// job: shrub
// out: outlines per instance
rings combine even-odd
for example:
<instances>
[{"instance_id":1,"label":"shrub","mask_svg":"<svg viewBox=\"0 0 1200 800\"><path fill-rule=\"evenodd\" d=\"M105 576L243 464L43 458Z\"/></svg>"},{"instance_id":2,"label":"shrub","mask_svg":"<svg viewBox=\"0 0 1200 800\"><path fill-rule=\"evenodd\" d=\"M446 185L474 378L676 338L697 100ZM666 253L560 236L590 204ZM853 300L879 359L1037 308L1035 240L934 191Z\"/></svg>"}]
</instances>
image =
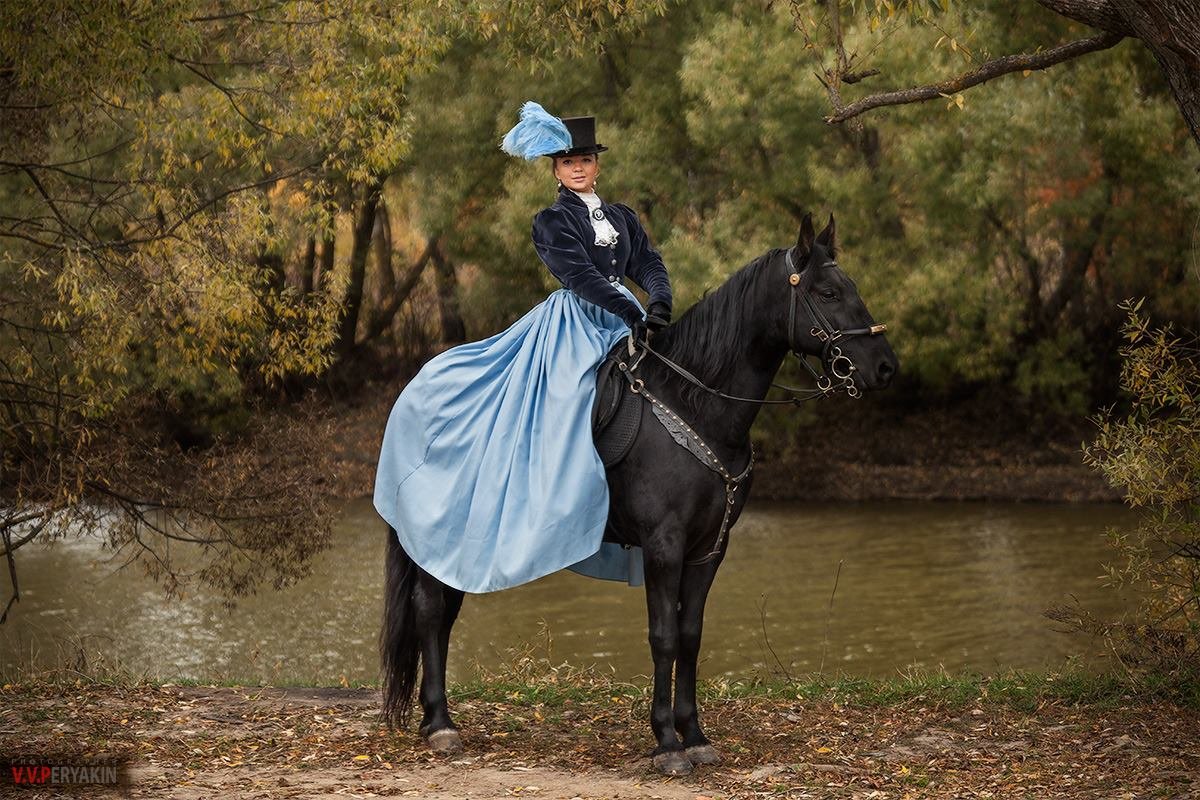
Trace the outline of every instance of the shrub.
<instances>
[{"instance_id":1,"label":"shrub","mask_svg":"<svg viewBox=\"0 0 1200 800\"><path fill-rule=\"evenodd\" d=\"M1085 461L1100 470L1113 486L1122 489L1127 504L1143 512L1139 526L1132 531L1109 533L1119 555L1119 563L1109 568L1109 577L1115 585L1137 587L1142 598L1135 611L1119 622L1103 626L1103 630L1127 664L1158 673L1193 680L1200 676L1200 508L1200 351L1194 338L1177 336L1170 325L1155 328L1141 311L1142 302L1122 304L1129 317L1124 325L1122 387L1130 396L1129 412L1120 415L1111 408L1096 417L1100 435L1084 449Z\"/></svg>"}]
</instances>

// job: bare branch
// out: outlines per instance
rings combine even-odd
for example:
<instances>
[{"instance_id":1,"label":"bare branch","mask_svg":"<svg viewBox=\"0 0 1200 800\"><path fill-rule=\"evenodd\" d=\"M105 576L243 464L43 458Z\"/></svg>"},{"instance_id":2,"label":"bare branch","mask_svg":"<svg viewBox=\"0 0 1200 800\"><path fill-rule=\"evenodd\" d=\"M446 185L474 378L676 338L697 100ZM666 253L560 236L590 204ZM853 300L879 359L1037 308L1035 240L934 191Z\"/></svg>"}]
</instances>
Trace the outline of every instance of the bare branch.
<instances>
[{"instance_id":1,"label":"bare branch","mask_svg":"<svg viewBox=\"0 0 1200 800\"><path fill-rule=\"evenodd\" d=\"M437 246L437 237L430 237L424 250L414 264L408 268L400 282L395 286L388 303L376 311L369 324L363 341L371 341L384 333L405 301L410 296L427 264L433 255Z\"/></svg>"},{"instance_id":2,"label":"bare branch","mask_svg":"<svg viewBox=\"0 0 1200 800\"><path fill-rule=\"evenodd\" d=\"M874 108L922 102L954 94L1004 75L1019 71L1041 70L1088 53L1111 48L1124 38L1119 34L1107 32L1096 36L1071 42L1039 53L1010 55L987 62L977 69L947 81L920 87L868 96L843 107L835 107L835 113L825 118L828 124L840 124Z\"/></svg>"},{"instance_id":3,"label":"bare branch","mask_svg":"<svg viewBox=\"0 0 1200 800\"><path fill-rule=\"evenodd\" d=\"M11 608L20 598L18 578L14 556L15 551L38 536L48 523L51 517L48 513L32 531L14 543L12 539L12 525L6 525L0 529L0 537L5 545L4 554L8 567L12 593L3 610L0 614L0 625L5 623Z\"/></svg>"},{"instance_id":4,"label":"bare branch","mask_svg":"<svg viewBox=\"0 0 1200 800\"><path fill-rule=\"evenodd\" d=\"M880 74L880 70L872 68L858 72L848 72L842 75L842 82L849 84L855 84L867 78Z\"/></svg>"}]
</instances>

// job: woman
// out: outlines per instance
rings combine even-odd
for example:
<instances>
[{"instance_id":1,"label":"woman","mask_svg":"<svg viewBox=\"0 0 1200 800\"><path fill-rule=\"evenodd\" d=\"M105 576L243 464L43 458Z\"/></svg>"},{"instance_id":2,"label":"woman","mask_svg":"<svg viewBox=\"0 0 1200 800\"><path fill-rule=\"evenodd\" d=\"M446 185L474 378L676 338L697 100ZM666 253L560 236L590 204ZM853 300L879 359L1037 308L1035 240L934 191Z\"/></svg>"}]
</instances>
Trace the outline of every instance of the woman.
<instances>
[{"instance_id":1,"label":"woman","mask_svg":"<svg viewBox=\"0 0 1200 800\"><path fill-rule=\"evenodd\" d=\"M390 414L381 449L374 494L375 506L415 563L447 585L468 592L494 591L524 583L566 567L598 577L640 581L640 561L615 546L601 545L608 512L608 490L603 466L592 443L590 424L597 364L626 335L640 339L670 321L671 291L665 267L634 212L625 205L604 203L595 193L600 153L608 149L595 142L594 117L555 118L531 101L522 108L520 121L504 138L502 149L529 160L547 155L561 187L554 203L534 216L532 234L536 252L563 286L506 330L487 339L455 347L430 360L402 392ZM649 293L648 316L620 279L627 275Z\"/></svg>"}]
</instances>

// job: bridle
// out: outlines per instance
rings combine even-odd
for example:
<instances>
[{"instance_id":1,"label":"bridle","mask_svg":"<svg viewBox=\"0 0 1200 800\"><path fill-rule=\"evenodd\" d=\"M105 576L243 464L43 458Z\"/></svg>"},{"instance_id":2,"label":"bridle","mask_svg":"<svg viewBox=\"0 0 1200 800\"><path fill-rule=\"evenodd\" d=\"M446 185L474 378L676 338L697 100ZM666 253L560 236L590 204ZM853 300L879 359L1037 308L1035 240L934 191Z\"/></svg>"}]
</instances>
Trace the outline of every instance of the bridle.
<instances>
[{"instance_id":1,"label":"bridle","mask_svg":"<svg viewBox=\"0 0 1200 800\"><path fill-rule=\"evenodd\" d=\"M795 268L791 249L787 249L785 259L789 274L788 279L792 289L789 302L788 341L791 354L795 356L814 379L822 397L843 388L850 397L859 398L862 394L853 380L853 374L857 369L853 362L841 349L837 342L853 336L871 336L883 334L887 329L886 324L874 324L868 327L842 330L835 327L813 300L810 294L800 289L801 275ZM822 367L832 373L833 378L815 369L797 345L795 335L798 306L802 304L814 324L808 333L823 344L820 358ZM836 261L831 260L822 264L820 268L837 266Z\"/></svg>"},{"instance_id":2,"label":"bridle","mask_svg":"<svg viewBox=\"0 0 1200 800\"><path fill-rule=\"evenodd\" d=\"M839 342L854 336L871 336L883 334L887 329L886 324L874 324L865 328L838 329L820 309L809 294L801 289L801 273L796 270L791 248L785 251L785 262L788 268L788 281L792 290L789 299L788 326L788 339L789 351L813 378L816 385L815 389L788 386L772 382L771 386L791 393L790 397L783 399L759 399L731 395L706 385L688 370L652 348L647 342L635 343L631 336L629 341L630 373L634 372L644 353L648 353L693 385L715 396L728 400L762 405L781 404L800 404L807 401L829 396L843 389L849 397L859 398L861 393L853 379L853 373L858 370L851 358L842 351ZM799 346L796 337L798 314L803 306L812 324L808 334L822 343L820 358L822 371L816 369ZM823 263L820 268L838 265L833 260ZM824 370L832 374L832 379Z\"/></svg>"}]
</instances>

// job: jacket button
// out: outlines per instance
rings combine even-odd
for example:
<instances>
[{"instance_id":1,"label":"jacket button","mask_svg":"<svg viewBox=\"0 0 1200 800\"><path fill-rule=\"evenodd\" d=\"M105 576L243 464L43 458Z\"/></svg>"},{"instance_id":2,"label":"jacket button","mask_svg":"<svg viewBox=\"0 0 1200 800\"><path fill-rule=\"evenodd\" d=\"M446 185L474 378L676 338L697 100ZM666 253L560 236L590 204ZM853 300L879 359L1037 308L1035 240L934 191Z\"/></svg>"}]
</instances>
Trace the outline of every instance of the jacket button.
<instances>
[{"instance_id":1,"label":"jacket button","mask_svg":"<svg viewBox=\"0 0 1200 800\"><path fill-rule=\"evenodd\" d=\"M615 275L609 275L607 279L611 282L615 282L617 279Z\"/></svg>"},{"instance_id":2,"label":"jacket button","mask_svg":"<svg viewBox=\"0 0 1200 800\"><path fill-rule=\"evenodd\" d=\"M614 267L617 263L617 260L612 258L611 263Z\"/></svg>"}]
</instances>

